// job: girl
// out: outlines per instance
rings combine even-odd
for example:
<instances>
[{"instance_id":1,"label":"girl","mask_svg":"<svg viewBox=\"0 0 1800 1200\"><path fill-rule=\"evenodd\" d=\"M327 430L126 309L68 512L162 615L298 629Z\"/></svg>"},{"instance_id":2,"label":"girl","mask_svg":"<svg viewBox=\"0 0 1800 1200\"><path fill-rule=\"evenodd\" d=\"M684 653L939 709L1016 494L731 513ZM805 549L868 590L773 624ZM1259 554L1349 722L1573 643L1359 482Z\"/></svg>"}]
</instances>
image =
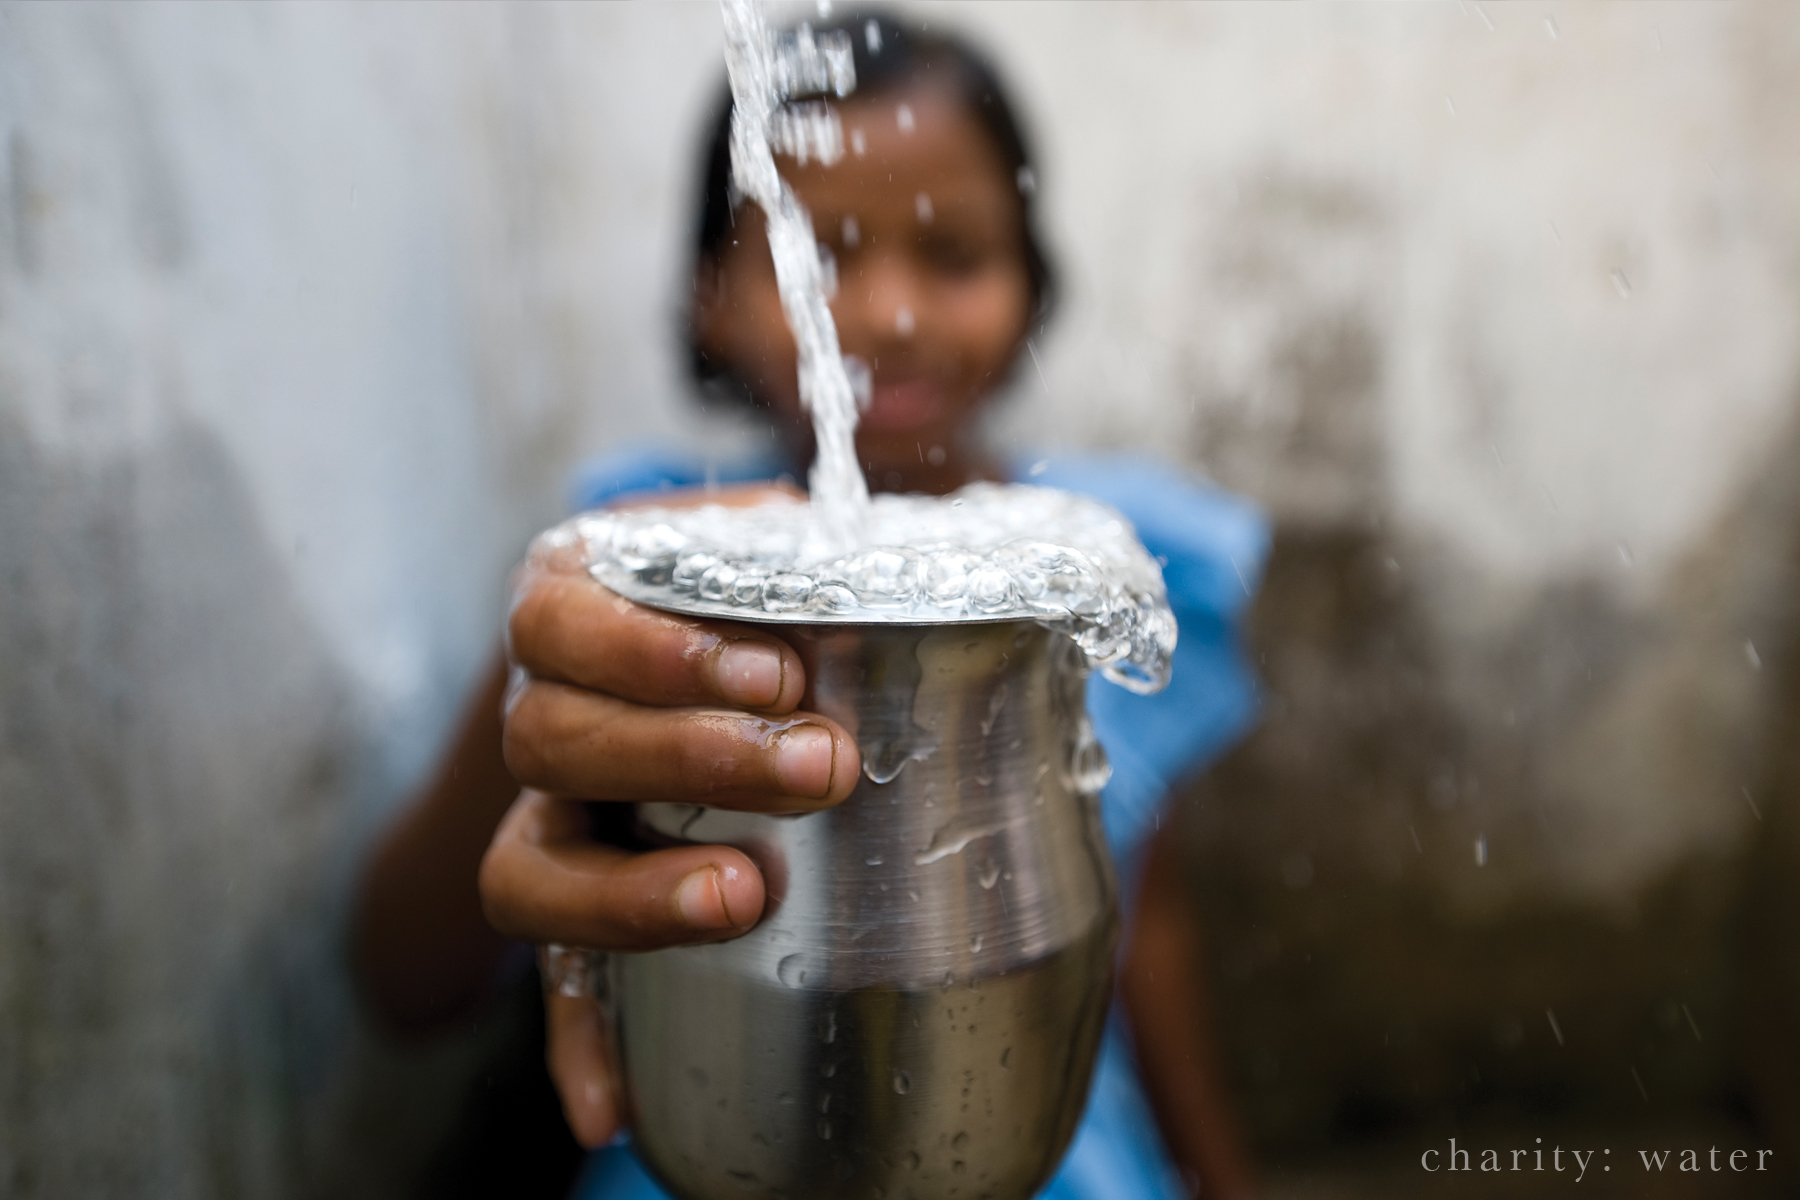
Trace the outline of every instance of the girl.
<instances>
[{"instance_id":1,"label":"girl","mask_svg":"<svg viewBox=\"0 0 1800 1200\"><path fill-rule=\"evenodd\" d=\"M858 89L838 105L848 152L835 164L785 162L784 174L806 206L840 281L832 307L844 351L869 365L873 386L855 440L871 489L944 493L975 480L1021 479L1090 493L1125 512L1164 569L1181 632L1171 688L1150 698L1097 684L1089 708L1115 768L1102 805L1129 912L1121 994L1081 1130L1046 1195L1061 1200L1248 1194L1249 1180L1204 1038L1204 993L1173 847L1154 834L1168 789L1240 735L1252 714L1252 688L1233 630L1264 548L1265 530L1249 506L1147 463L1072 459L1023 467L981 444L977 420L1050 310L1053 277L1034 226L1035 175L1020 128L993 68L960 41L863 14L827 24L852 35ZM501 715L501 670L494 670L443 773L385 841L370 870L359 919L357 959L374 1000L393 1021L428 1025L479 1004L507 947L492 928L519 939L626 951L733 937L754 926L764 907L763 882L753 862L730 847L682 847L635 854L596 828L588 801L675 800L760 811L801 811L841 802L860 769L854 739L825 716L795 712L805 681L799 657L769 629L679 617L634 606L596 585L574 563L548 558L522 571L508 633L520 676ZM813 449L760 211L734 203L729 183L729 107L714 125L700 223L688 336L699 379L767 414L778 452L721 475L728 482L800 477ZM620 1105L596 1008L584 998L548 997L549 1062L570 1126L584 1146L606 1146L619 1131ZM670 455L634 453L586 471L578 497L584 508L658 488L657 503L681 502L668 488L701 483L701 467ZM623 1144L593 1154L578 1194L609 1198L664 1196ZM766 499L765 489L704 492L712 502Z\"/></svg>"}]
</instances>

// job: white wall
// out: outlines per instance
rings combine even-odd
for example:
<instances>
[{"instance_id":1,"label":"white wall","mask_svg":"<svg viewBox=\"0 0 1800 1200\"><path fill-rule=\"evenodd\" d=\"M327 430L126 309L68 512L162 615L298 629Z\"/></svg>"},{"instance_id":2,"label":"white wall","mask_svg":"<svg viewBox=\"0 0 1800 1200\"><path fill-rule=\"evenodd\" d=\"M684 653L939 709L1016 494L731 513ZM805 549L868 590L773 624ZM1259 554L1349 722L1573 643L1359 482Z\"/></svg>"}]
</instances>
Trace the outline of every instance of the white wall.
<instances>
[{"instance_id":1,"label":"white wall","mask_svg":"<svg viewBox=\"0 0 1800 1200\"><path fill-rule=\"evenodd\" d=\"M0 5L0 1036L0 1189L19 1195L385 1193L437 1118L415 1084L455 1065L394 1058L356 1031L334 925L367 833L416 780L496 631L504 573L531 530L557 514L563 473L584 452L644 437L721 439L682 404L673 322L703 116L721 73L712 6ZM1070 299L1001 429L1052 444L1125 446L1203 466L1296 523L1386 520L1417 546L1452 644L1502 640L1554 586L1590 582L1627 613L1769 609L1754 572L1734 574L1733 609L1680 581L1793 441L1800 171L1790 140L1800 102L1794 24L1775 6L1446 4L1430 6L930 5L991 40L1020 87L1044 151L1042 181ZM1567 785L1592 820L1531 876L1544 886L1621 891L1694 843L1741 837L1742 809L1691 811L1668 789L1641 837L1611 834L1616 779ZM1721 627L1716 642L1727 733L1755 713L1744 631ZM1596 745L1653 733L1668 714L1614 719Z\"/></svg>"}]
</instances>

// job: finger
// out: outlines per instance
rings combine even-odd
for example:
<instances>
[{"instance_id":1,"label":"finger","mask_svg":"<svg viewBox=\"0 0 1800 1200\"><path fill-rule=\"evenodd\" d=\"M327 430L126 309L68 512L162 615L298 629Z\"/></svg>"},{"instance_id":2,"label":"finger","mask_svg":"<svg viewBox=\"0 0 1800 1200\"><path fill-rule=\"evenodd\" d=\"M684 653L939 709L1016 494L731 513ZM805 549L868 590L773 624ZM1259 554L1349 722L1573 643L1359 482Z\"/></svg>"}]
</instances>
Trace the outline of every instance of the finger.
<instances>
[{"instance_id":1,"label":"finger","mask_svg":"<svg viewBox=\"0 0 1800 1200\"><path fill-rule=\"evenodd\" d=\"M587 996L569 997L553 991L546 995L546 1064L562 1102L565 1118L578 1143L590 1150L610 1142L621 1126L624 1108L622 1090L601 1008Z\"/></svg>"},{"instance_id":2,"label":"finger","mask_svg":"<svg viewBox=\"0 0 1800 1200\"><path fill-rule=\"evenodd\" d=\"M651 705L717 704L780 713L792 711L805 691L805 672L798 654L779 638L751 627L674 615L632 603L582 574L542 571L527 575L509 619L509 645L514 661L536 677L567 683Z\"/></svg>"},{"instance_id":3,"label":"finger","mask_svg":"<svg viewBox=\"0 0 1800 1200\"><path fill-rule=\"evenodd\" d=\"M764 911L765 883L755 864L743 852L725 846L684 846L636 854L588 840L580 806L527 790L507 813L484 858L479 877L483 908L492 927L507 936L538 944L553 943L612 951L636 951L733 938L753 927Z\"/></svg>"},{"instance_id":4,"label":"finger","mask_svg":"<svg viewBox=\"0 0 1800 1200\"><path fill-rule=\"evenodd\" d=\"M861 764L853 739L836 723L816 714L798 713L781 720L710 708L656 709L558 683L528 681L512 695L505 722L503 748L509 771L523 785L559 795L600 800L667 801L768 812L803 812L831 806L848 797Z\"/></svg>"}]
</instances>

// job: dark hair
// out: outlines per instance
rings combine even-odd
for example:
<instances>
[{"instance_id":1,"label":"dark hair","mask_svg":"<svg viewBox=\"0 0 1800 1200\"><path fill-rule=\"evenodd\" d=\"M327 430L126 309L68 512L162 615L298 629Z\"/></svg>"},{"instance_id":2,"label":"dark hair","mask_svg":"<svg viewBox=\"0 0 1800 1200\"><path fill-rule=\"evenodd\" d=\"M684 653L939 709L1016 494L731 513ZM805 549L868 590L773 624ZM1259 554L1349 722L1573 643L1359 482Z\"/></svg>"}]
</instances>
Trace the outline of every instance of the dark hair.
<instances>
[{"instance_id":1,"label":"dark hair","mask_svg":"<svg viewBox=\"0 0 1800 1200\"><path fill-rule=\"evenodd\" d=\"M929 81L944 87L973 116L999 153L1003 169L1017 182L1025 263L1032 304L1032 324L1040 327L1052 311L1055 294L1055 273L1035 224L1036 172L1024 130L995 67L982 53L957 36L912 26L876 9L855 9L810 24L815 34L841 31L848 34L854 58L857 98ZM697 231L695 274L706 261L719 259L730 238L736 194L731 185L730 136L732 105L728 89L716 107L704 162L704 187ZM693 374L702 383L723 382L724 367L706 357L693 335L691 306L685 331Z\"/></svg>"}]
</instances>

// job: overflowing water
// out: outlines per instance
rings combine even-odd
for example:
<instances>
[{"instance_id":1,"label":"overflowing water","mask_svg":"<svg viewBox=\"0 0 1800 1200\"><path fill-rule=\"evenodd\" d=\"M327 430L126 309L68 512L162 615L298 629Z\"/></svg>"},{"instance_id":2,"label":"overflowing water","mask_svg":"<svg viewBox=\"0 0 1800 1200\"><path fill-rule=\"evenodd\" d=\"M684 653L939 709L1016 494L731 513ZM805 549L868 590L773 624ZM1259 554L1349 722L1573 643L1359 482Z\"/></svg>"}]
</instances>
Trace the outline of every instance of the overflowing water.
<instances>
[{"instance_id":1,"label":"overflowing water","mask_svg":"<svg viewBox=\"0 0 1800 1200\"><path fill-rule=\"evenodd\" d=\"M789 502L747 507L648 508L582 514L547 535L546 546L576 545L596 580L633 600L698 615L802 623L934 623L1031 619L1071 636L1091 664L1134 691L1154 690L1165 684L1177 633L1158 566L1117 511L1086 497L1047 488L980 483L948 497L879 495L868 506L863 543L842 552L805 517L805 506Z\"/></svg>"}]
</instances>

